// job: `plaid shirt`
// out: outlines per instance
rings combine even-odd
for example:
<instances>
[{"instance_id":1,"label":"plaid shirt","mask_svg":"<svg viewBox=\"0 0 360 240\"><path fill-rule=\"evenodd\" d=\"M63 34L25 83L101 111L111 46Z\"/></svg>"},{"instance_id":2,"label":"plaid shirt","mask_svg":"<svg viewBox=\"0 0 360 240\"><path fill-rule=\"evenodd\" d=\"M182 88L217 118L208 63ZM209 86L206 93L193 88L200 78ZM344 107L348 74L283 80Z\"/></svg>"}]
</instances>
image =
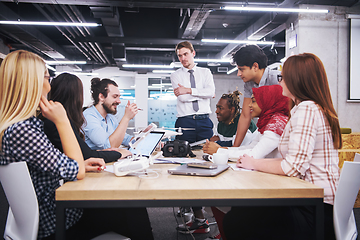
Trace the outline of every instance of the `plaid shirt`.
<instances>
[{"instance_id":1,"label":"plaid shirt","mask_svg":"<svg viewBox=\"0 0 360 240\"><path fill-rule=\"evenodd\" d=\"M320 187L324 188L324 202L334 205L334 197L339 178L339 169L338 165L339 159L337 149L334 148L331 130L328 121L320 108L312 101L303 101L291 110L291 118L286 126L279 143L279 150L284 160L280 163L285 174L289 176L294 176L312 183Z\"/></svg>"},{"instance_id":2,"label":"plaid shirt","mask_svg":"<svg viewBox=\"0 0 360 240\"><path fill-rule=\"evenodd\" d=\"M76 161L68 157L53 146L44 133L43 128L43 122L35 117L30 118L16 123L7 128L2 139L2 152L0 152L0 165L5 165L13 162L26 161L29 169L32 180L37 196L39 207L39 223L38 238L43 238L55 232L55 191L60 186L59 179L70 180L75 180L77 175L79 166ZM66 227L69 227L79 220L82 214L82 210L76 209L66 209Z\"/></svg>"}]
</instances>

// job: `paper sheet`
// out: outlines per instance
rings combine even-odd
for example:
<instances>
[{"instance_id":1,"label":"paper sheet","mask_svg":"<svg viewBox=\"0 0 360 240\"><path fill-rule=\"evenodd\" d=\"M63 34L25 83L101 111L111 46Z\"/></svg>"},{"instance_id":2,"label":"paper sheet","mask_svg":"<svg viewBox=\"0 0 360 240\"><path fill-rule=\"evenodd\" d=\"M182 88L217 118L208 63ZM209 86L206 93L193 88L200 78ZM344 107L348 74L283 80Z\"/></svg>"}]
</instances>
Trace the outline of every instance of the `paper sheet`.
<instances>
[{"instance_id":1,"label":"paper sheet","mask_svg":"<svg viewBox=\"0 0 360 240\"><path fill-rule=\"evenodd\" d=\"M236 166L236 163L229 163L228 165L235 171L254 171L252 170L247 169L243 168L240 168Z\"/></svg>"}]
</instances>

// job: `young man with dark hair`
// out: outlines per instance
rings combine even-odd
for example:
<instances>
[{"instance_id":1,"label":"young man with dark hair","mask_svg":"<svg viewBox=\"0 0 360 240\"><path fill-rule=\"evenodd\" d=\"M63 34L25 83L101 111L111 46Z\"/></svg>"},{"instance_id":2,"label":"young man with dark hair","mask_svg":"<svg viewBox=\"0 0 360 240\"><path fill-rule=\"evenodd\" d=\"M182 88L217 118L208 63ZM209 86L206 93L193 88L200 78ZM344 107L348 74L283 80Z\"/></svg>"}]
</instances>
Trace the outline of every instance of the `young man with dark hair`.
<instances>
[{"instance_id":1,"label":"young man with dark hair","mask_svg":"<svg viewBox=\"0 0 360 240\"><path fill-rule=\"evenodd\" d=\"M84 127L85 141L89 147L95 150L114 148L118 148L121 144L128 146L132 137L126 133L127 128L129 121L137 114L138 109L135 103L130 104L129 100L125 109L125 113L119 124L115 116L117 110L117 106L121 103L120 98L120 93L117 83L109 79L105 79L93 78L91 81L91 89L94 105L88 108L84 112L84 116L86 120Z\"/></svg>"},{"instance_id":2,"label":"young man with dark hair","mask_svg":"<svg viewBox=\"0 0 360 240\"><path fill-rule=\"evenodd\" d=\"M210 139L213 135L213 124L208 115L211 113L210 103L210 99L215 96L215 88L212 74L210 70L206 68L197 67L194 62L195 51L191 43L187 41L179 43L176 47L176 53L180 61L183 66L175 72L171 74L172 87L177 98L177 120L174 127L189 128L193 128L196 130L183 131L183 135L177 136L177 139L185 140L191 143L205 139Z\"/></svg>"},{"instance_id":3,"label":"young man with dark hair","mask_svg":"<svg viewBox=\"0 0 360 240\"><path fill-rule=\"evenodd\" d=\"M238 76L245 82L244 89L244 99L242 107L242 111L238 122L237 131L233 147L239 147L243 140L249 127L251 121L251 117L249 105L251 101L252 92L252 88L257 88L261 86L278 84L277 76L281 72L272 70L267 67L267 58L263 50L256 45L243 45L233 56L233 61L236 65L238 69Z\"/></svg>"}]
</instances>

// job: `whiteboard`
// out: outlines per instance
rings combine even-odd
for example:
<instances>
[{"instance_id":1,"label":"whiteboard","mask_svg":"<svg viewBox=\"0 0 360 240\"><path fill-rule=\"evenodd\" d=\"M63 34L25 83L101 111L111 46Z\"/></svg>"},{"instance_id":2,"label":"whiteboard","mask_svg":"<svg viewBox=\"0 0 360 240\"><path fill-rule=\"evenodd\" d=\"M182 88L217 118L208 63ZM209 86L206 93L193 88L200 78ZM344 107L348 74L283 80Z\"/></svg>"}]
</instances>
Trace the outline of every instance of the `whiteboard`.
<instances>
[{"instance_id":1,"label":"whiteboard","mask_svg":"<svg viewBox=\"0 0 360 240\"><path fill-rule=\"evenodd\" d=\"M360 43L360 19L358 18L352 18L351 20L350 41L350 85L349 100L360 100Z\"/></svg>"}]
</instances>

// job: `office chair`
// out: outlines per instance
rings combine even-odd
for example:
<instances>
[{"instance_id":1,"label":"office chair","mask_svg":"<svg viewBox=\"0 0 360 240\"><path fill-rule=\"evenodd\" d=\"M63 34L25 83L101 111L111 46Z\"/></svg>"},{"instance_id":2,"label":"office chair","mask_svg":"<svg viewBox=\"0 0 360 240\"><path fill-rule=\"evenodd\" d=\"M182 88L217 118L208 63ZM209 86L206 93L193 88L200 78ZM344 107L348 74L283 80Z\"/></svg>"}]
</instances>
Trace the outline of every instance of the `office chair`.
<instances>
[{"instance_id":1,"label":"office chair","mask_svg":"<svg viewBox=\"0 0 360 240\"><path fill-rule=\"evenodd\" d=\"M12 239L17 240L36 240L38 231L39 214L37 197L31 179L26 162L16 162L6 165L0 165L0 180L9 204L8 216L7 219L3 239L8 240ZM116 233L108 232L97 237L93 240L130 240L130 238L125 237Z\"/></svg>"},{"instance_id":2,"label":"office chair","mask_svg":"<svg viewBox=\"0 0 360 240\"><path fill-rule=\"evenodd\" d=\"M27 166L26 162L17 162L5 165L0 166L0 181L4 190L7 199L9 203L8 217L7 218L4 234L4 239L29 240L36 240L37 238L39 214L37 198Z\"/></svg>"},{"instance_id":3,"label":"office chair","mask_svg":"<svg viewBox=\"0 0 360 240\"><path fill-rule=\"evenodd\" d=\"M355 240L358 234L357 232L357 228L353 211L353 207L360 187L360 180L359 176L360 168L360 162L353 162L345 161L341 173L339 183L335 196L333 218L334 216L334 225L335 233L337 240ZM360 158L360 155L357 157L355 158Z\"/></svg>"}]
</instances>

